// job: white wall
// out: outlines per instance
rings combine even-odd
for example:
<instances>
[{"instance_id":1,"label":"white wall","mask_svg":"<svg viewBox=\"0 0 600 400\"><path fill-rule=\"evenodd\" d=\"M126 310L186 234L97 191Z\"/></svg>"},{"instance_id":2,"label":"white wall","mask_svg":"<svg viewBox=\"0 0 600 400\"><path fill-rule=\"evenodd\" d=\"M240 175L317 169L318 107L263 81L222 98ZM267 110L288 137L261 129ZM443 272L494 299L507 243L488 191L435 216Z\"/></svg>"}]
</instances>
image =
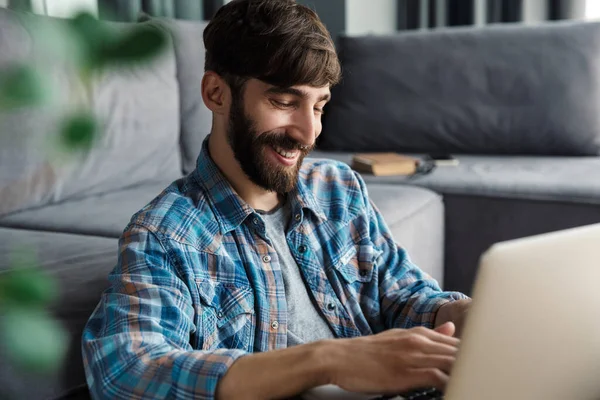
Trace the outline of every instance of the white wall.
<instances>
[{"instance_id":1,"label":"white wall","mask_svg":"<svg viewBox=\"0 0 600 400\"><path fill-rule=\"evenodd\" d=\"M40 14L45 14L57 17L70 17L79 11L86 11L91 13L96 16L98 15L98 9L97 0L32 0L32 7L34 12Z\"/></svg>"},{"instance_id":2,"label":"white wall","mask_svg":"<svg viewBox=\"0 0 600 400\"><path fill-rule=\"evenodd\" d=\"M98 16L98 7L97 0L46 0L48 12L49 15L61 17L68 17L73 16L74 13L81 11L86 11Z\"/></svg>"},{"instance_id":3,"label":"white wall","mask_svg":"<svg viewBox=\"0 0 600 400\"><path fill-rule=\"evenodd\" d=\"M396 1L390 0L346 0L346 33L350 35L359 35L372 33L375 34L382 34L391 33L396 31L397 17L397 12Z\"/></svg>"},{"instance_id":4,"label":"white wall","mask_svg":"<svg viewBox=\"0 0 600 400\"><path fill-rule=\"evenodd\" d=\"M596 20L600 19L600 1L596 0L587 0L585 7L585 18L591 20Z\"/></svg>"}]
</instances>

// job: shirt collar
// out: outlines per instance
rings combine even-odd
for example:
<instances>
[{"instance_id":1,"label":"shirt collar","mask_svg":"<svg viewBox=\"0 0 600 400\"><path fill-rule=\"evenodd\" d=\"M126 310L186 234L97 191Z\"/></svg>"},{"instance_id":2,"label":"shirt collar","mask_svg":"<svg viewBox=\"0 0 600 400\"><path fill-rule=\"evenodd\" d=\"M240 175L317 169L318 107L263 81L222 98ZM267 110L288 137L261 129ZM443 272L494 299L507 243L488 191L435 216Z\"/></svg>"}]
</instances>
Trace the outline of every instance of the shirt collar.
<instances>
[{"instance_id":1,"label":"shirt collar","mask_svg":"<svg viewBox=\"0 0 600 400\"><path fill-rule=\"evenodd\" d=\"M202 148L197 160L196 168L193 174L195 181L203 188L217 219L222 234L228 233L236 228L250 215L256 211L239 196L211 158L208 149L209 135L203 142ZM291 210L305 209L310 210L319 220L327 220L321 207L316 200L313 193L305 186L302 179L304 175L301 170L297 186L289 195Z\"/></svg>"},{"instance_id":2,"label":"shirt collar","mask_svg":"<svg viewBox=\"0 0 600 400\"><path fill-rule=\"evenodd\" d=\"M206 195L212 208L220 228L222 235L235 229L254 211L235 191L229 182L221 172L210 156L208 148L209 135L203 143L201 152L198 157L195 171L193 173L195 179Z\"/></svg>"},{"instance_id":3,"label":"shirt collar","mask_svg":"<svg viewBox=\"0 0 600 400\"><path fill-rule=\"evenodd\" d=\"M305 172L301 169L299 178L295 189L290 194L290 198L292 202L292 210L296 209L296 205L303 209L310 210L320 221L326 221L327 218L322 208L316 199L314 193L303 183L308 178Z\"/></svg>"}]
</instances>

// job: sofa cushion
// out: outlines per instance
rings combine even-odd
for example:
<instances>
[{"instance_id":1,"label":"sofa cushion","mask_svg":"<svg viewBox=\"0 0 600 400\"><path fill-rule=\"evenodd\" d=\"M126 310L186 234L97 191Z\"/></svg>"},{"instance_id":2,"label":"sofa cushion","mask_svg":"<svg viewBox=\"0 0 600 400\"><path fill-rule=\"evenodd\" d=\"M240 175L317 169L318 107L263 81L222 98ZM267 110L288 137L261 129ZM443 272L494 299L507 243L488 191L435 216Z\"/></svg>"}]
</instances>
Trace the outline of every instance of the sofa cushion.
<instances>
[{"instance_id":1,"label":"sofa cushion","mask_svg":"<svg viewBox=\"0 0 600 400\"><path fill-rule=\"evenodd\" d=\"M559 201L569 203L600 204L600 157L492 156L461 155L456 157L460 162L457 167L439 167L427 175L409 177L399 176L379 177L367 174L362 175L366 183L409 184L425 187L444 194L454 194L517 199ZM352 153L321 152L317 151L314 156L334 159L351 164Z\"/></svg>"},{"instance_id":2,"label":"sofa cushion","mask_svg":"<svg viewBox=\"0 0 600 400\"><path fill-rule=\"evenodd\" d=\"M212 113L205 105L202 98L201 91L205 59L205 49L203 39L203 32L208 22L178 20L161 18L151 19L166 27L173 34L175 52L177 63L177 75L180 96L181 132L180 141L183 173L187 174L195 169L196 161L201 149L203 141L210 132L212 125Z\"/></svg>"},{"instance_id":3,"label":"sofa cushion","mask_svg":"<svg viewBox=\"0 0 600 400\"><path fill-rule=\"evenodd\" d=\"M504 24L485 28L450 28L427 32L402 33L386 36L340 37L338 47L344 72L342 83L332 91L332 101L327 107L321 144L323 149L337 151L383 151L439 153L555 155L597 155L600 150L600 73L596 56L600 50L600 22L553 22L534 26Z\"/></svg>"},{"instance_id":4,"label":"sofa cushion","mask_svg":"<svg viewBox=\"0 0 600 400\"><path fill-rule=\"evenodd\" d=\"M444 207L441 196L431 191L426 189L402 185L376 184L366 184L369 196L381 213L389 228L396 243L407 251L412 261L424 271L430 275L442 285L444 280L444 267L443 263L444 255Z\"/></svg>"},{"instance_id":5,"label":"sofa cushion","mask_svg":"<svg viewBox=\"0 0 600 400\"><path fill-rule=\"evenodd\" d=\"M0 112L0 215L71 198L85 194L100 194L156 179L174 179L181 175L179 149L179 101L174 52L171 46L159 57L138 68L110 68L92 79L92 88L88 99L84 90L84 84L72 65L73 55L59 50L51 38L56 32L66 30L66 20L13 12L0 7L0 70L14 62L25 61L35 65L43 65L43 72L54 96L53 104L39 108L29 108ZM57 122L68 112L75 110L78 104L89 106L102 122L102 134L97 144L91 151L68 155L57 148ZM133 25L112 23L110 29L125 30Z\"/></svg>"},{"instance_id":6,"label":"sofa cushion","mask_svg":"<svg viewBox=\"0 0 600 400\"><path fill-rule=\"evenodd\" d=\"M47 376L40 376L30 372L19 371L10 368L10 363L3 362L0 368L0 376L4 375L2 381L5 389L9 388L16 392L12 398L19 399L44 399L56 396L68 389L85 382L81 349L81 337L84 326L99 301L102 291L108 287L108 273L116 266L118 247L117 239L113 239L45 232L0 228L0 273L10 269L9 257L17 248L21 249L25 248L37 255L41 269L57 282L60 293L58 302L50 307L50 310L64 326L69 335L69 345L65 363L52 374Z\"/></svg>"},{"instance_id":7,"label":"sofa cushion","mask_svg":"<svg viewBox=\"0 0 600 400\"><path fill-rule=\"evenodd\" d=\"M44 231L91 235L118 238L121 234L133 215L148 203L170 184L170 180L162 182L153 182L117 191L101 194L85 196L54 204L10 214L0 218L0 226L5 227Z\"/></svg>"}]
</instances>

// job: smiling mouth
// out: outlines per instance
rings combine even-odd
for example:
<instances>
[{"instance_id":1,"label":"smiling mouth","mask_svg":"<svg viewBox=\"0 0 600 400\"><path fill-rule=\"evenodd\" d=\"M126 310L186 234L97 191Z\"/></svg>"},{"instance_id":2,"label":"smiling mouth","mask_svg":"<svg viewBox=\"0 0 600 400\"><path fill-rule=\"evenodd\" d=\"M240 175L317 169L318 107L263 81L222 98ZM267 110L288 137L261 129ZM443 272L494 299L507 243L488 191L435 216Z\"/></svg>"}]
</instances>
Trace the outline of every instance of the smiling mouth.
<instances>
[{"instance_id":1,"label":"smiling mouth","mask_svg":"<svg viewBox=\"0 0 600 400\"><path fill-rule=\"evenodd\" d=\"M278 146L272 146L275 152L276 152L281 156L287 159L293 160L297 156L299 151L297 150L289 151L282 148Z\"/></svg>"}]
</instances>

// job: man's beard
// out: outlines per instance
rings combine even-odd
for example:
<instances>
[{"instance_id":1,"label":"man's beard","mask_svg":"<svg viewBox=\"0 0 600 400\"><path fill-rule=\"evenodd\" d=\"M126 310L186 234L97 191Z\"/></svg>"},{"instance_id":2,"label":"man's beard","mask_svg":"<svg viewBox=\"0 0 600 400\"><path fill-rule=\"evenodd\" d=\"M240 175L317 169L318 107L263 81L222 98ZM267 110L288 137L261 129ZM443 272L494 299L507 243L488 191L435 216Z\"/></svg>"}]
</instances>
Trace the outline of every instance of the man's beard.
<instances>
[{"instance_id":1,"label":"man's beard","mask_svg":"<svg viewBox=\"0 0 600 400\"><path fill-rule=\"evenodd\" d=\"M292 191L297 185L299 171L303 160L315 145L307 147L290 138L284 133L266 132L259 134L256 129L256 123L245 114L240 96L233 96L230 113L229 125L227 137L236 159L239 163L243 171L253 183L266 190L282 194ZM295 166L284 166L269 160L266 153L273 146L281 148L287 151L299 151L300 153Z\"/></svg>"}]
</instances>

